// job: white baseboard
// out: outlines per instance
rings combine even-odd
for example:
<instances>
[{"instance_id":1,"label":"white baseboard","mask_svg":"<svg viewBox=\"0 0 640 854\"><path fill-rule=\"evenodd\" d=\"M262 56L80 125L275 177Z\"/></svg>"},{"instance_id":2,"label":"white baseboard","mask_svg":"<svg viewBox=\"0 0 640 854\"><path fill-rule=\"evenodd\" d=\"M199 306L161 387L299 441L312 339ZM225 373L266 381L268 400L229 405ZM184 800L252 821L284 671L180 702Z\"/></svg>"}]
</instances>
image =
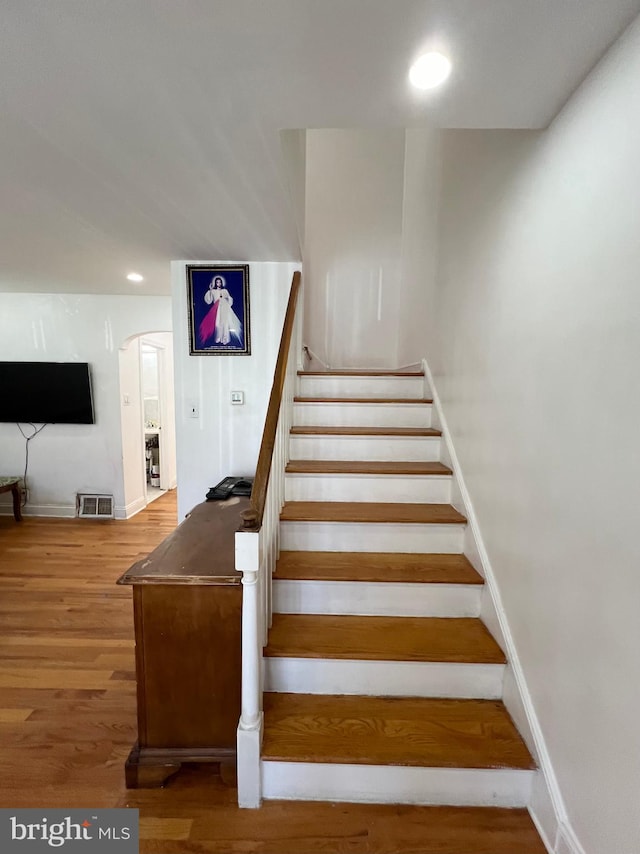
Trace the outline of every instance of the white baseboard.
<instances>
[{"instance_id":1,"label":"white baseboard","mask_svg":"<svg viewBox=\"0 0 640 854\"><path fill-rule=\"evenodd\" d=\"M47 517L74 518L76 515L76 508L75 504L70 505L60 504L35 504L29 503L21 509L23 517ZM0 515L13 515L12 505L0 505Z\"/></svg>"},{"instance_id":2,"label":"white baseboard","mask_svg":"<svg viewBox=\"0 0 640 854\"><path fill-rule=\"evenodd\" d=\"M560 825L554 854L585 854L585 851L568 822Z\"/></svg>"},{"instance_id":3,"label":"white baseboard","mask_svg":"<svg viewBox=\"0 0 640 854\"><path fill-rule=\"evenodd\" d=\"M114 506L114 518L121 520L128 519L135 515L146 508L147 504L145 497L142 496L124 506Z\"/></svg>"},{"instance_id":4,"label":"white baseboard","mask_svg":"<svg viewBox=\"0 0 640 854\"><path fill-rule=\"evenodd\" d=\"M535 781L532 800L527 805L544 843L552 854L585 854L568 821L566 809L544 737L535 710L508 621L495 575L483 540L474 506L467 488L438 392L427 361L423 359L422 364L427 384L434 402L435 415L442 434L443 445L453 470L456 487L463 503L468 522L467 536L473 539L472 550L480 561L478 569L484 577L493 606L487 610L496 621L496 634L508 658L515 691L511 692L511 703L507 691L504 700L508 710L524 731L522 736L530 742L539 765L538 775L542 778ZM550 847L552 838L555 843Z\"/></svg>"},{"instance_id":5,"label":"white baseboard","mask_svg":"<svg viewBox=\"0 0 640 854\"><path fill-rule=\"evenodd\" d=\"M35 504L29 503L22 508L22 515L26 517L32 516L39 517L76 518L77 512L75 504ZM146 500L142 497L124 506L114 506L114 518L122 520L130 518L146 508ZM13 515L12 505L3 503L0 506L0 515Z\"/></svg>"}]
</instances>

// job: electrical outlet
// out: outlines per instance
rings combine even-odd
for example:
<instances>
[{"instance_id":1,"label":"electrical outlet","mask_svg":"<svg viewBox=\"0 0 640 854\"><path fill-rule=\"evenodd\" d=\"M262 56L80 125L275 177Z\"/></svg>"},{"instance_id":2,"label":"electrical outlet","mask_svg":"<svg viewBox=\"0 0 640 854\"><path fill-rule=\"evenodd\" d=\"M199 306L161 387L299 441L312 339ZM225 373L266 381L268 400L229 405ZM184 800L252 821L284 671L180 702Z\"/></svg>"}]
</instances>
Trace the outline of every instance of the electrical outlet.
<instances>
[{"instance_id":1,"label":"electrical outlet","mask_svg":"<svg viewBox=\"0 0 640 854\"><path fill-rule=\"evenodd\" d=\"M244 391L231 391L231 403L235 405L244 405Z\"/></svg>"}]
</instances>

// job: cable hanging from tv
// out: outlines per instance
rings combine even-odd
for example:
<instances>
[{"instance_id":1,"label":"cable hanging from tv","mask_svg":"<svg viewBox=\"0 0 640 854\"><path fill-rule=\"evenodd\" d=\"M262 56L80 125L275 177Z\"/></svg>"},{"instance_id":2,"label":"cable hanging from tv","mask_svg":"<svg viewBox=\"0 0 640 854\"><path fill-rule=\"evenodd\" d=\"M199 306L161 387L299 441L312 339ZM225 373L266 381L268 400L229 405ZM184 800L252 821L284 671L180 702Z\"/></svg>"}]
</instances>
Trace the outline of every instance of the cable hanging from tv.
<instances>
[{"instance_id":1,"label":"cable hanging from tv","mask_svg":"<svg viewBox=\"0 0 640 854\"><path fill-rule=\"evenodd\" d=\"M17 426L25 440L25 466L23 478L24 500L23 498L22 507L26 506L28 499L27 478L29 458L29 442L43 430L49 424L43 423L40 427L36 427L34 423L30 422L24 422L33 428L33 432L28 437L22 428L21 424L17 421Z\"/></svg>"}]
</instances>

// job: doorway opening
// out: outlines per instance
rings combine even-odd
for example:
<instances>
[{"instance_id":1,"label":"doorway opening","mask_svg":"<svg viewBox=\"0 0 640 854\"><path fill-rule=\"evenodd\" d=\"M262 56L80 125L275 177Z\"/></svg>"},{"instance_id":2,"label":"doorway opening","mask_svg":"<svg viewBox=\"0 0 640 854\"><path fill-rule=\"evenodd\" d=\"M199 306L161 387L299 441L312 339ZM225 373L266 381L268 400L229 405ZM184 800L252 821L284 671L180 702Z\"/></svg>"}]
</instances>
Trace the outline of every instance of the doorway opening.
<instances>
[{"instance_id":1,"label":"doorway opening","mask_svg":"<svg viewBox=\"0 0 640 854\"><path fill-rule=\"evenodd\" d=\"M130 517L168 490L176 488L176 456L172 334L168 332L152 332L131 336L120 351L120 371L122 444L126 517Z\"/></svg>"},{"instance_id":2,"label":"doorway opening","mask_svg":"<svg viewBox=\"0 0 640 854\"><path fill-rule=\"evenodd\" d=\"M140 345L141 384L143 420L143 433L145 449L145 484L147 504L167 491L166 464L164 458L167 452L162 433L161 397L162 393L160 374L161 351L157 344L143 338ZM161 462L164 470L161 475Z\"/></svg>"}]
</instances>

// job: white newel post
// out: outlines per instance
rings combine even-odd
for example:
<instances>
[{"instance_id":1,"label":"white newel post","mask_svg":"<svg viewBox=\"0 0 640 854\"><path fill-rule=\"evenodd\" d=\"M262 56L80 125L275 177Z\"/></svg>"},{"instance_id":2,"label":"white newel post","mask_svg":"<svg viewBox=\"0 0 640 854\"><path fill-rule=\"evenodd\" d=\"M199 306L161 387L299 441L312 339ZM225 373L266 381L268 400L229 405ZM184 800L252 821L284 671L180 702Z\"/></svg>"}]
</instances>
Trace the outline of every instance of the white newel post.
<instances>
[{"instance_id":1,"label":"white newel post","mask_svg":"<svg viewBox=\"0 0 640 854\"><path fill-rule=\"evenodd\" d=\"M237 732L237 754L238 802L240 807L257 808L261 803L260 756L263 725L263 715L261 707L262 625L259 584L260 560L260 532L241 532L236 533L235 545L237 570L242 572L243 597L242 614L242 688L241 715Z\"/></svg>"}]
</instances>

